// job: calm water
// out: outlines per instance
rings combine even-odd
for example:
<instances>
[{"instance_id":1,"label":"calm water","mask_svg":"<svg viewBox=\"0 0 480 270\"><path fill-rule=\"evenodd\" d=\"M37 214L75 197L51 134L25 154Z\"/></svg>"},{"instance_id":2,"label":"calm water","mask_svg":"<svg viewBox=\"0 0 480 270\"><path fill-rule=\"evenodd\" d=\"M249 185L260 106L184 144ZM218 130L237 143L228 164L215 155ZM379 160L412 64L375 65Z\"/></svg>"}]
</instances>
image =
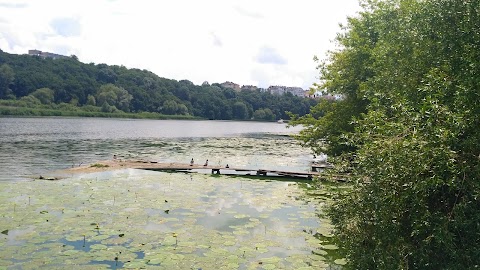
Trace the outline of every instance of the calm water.
<instances>
[{"instance_id":1,"label":"calm water","mask_svg":"<svg viewBox=\"0 0 480 270\"><path fill-rule=\"evenodd\" d=\"M31 176L48 175L54 171L112 158L115 153L118 157L170 162L189 162L191 158L202 163L208 158L210 164L226 164L237 167L294 170L307 170L312 155L288 135L299 129L287 129L284 124L247 122L136 120L70 118L0 118L0 242L0 269L192 269L339 269L346 261L338 256L337 247L330 242L332 225L324 217L323 208L329 203L332 191L327 184L318 190L305 189L308 184L302 183L229 177L223 175L168 173L129 169L88 174L73 175L59 181L32 180Z\"/></svg>"},{"instance_id":2,"label":"calm water","mask_svg":"<svg viewBox=\"0 0 480 270\"><path fill-rule=\"evenodd\" d=\"M237 167L307 170L310 157L308 149L301 148L295 141L286 135L298 132L300 128L286 128L286 124L270 123L221 121L138 120L109 119L91 118L0 118L0 181L18 180L66 168L88 164L100 160L109 159L115 154L123 158L130 158L152 160L163 162L189 162L192 157L201 164L208 158L211 164L226 164Z\"/></svg>"}]
</instances>

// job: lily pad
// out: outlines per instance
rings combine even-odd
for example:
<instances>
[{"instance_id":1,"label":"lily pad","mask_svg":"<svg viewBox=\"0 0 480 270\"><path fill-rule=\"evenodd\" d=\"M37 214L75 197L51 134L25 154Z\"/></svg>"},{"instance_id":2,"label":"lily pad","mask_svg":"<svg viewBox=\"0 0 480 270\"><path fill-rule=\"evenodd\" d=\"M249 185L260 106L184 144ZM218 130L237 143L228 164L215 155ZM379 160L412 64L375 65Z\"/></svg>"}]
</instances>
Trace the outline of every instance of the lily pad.
<instances>
[{"instance_id":1,"label":"lily pad","mask_svg":"<svg viewBox=\"0 0 480 270\"><path fill-rule=\"evenodd\" d=\"M308 198L300 186L281 182L233 178L221 175L214 179L207 175L194 175L194 186L189 177L182 174L125 170L64 179L60 181L36 183L0 183L0 212L8 214L8 218L0 219L0 226L4 228L16 228L8 231L8 240L0 243L0 257L9 258L6 265L11 265L14 260L22 262L17 268L40 268L43 264L33 265L38 260L54 265L74 265L84 269L111 267L111 262L118 262L121 268L138 269L142 268L183 269L196 268L241 269L273 267L280 269L308 267L307 262L315 269L321 269L324 264L322 256L329 257L323 249L328 249L328 239L315 239L324 226L331 226L328 222L317 218L317 210L312 200L306 205L301 196ZM13 215L12 196L19 199ZM54 194L63 194L61 204ZM37 214L41 211L49 211L41 215ZM32 198L29 206L28 197ZM168 214L163 211L170 210Z\"/></svg>"},{"instance_id":2,"label":"lily pad","mask_svg":"<svg viewBox=\"0 0 480 270\"><path fill-rule=\"evenodd\" d=\"M263 269L268 270L276 269L277 268L276 265L272 264L263 264L262 267Z\"/></svg>"},{"instance_id":3,"label":"lily pad","mask_svg":"<svg viewBox=\"0 0 480 270\"><path fill-rule=\"evenodd\" d=\"M322 248L324 249L331 250L335 250L339 248L335 245L323 245Z\"/></svg>"},{"instance_id":4,"label":"lily pad","mask_svg":"<svg viewBox=\"0 0 480 270\"><path fill-rule=\"evenodd\" d=\"M337 259L333 262L336 264L341 265L346 265L347 263L346 259L342 258L344 259Z\"/></svg>"},{"instance_id":5,"label":"lily pad","mask_svg":"<svg viewBox=\"0 0 480 270\"><path fill-rule=\"evenodd\" d=\"M63 254L61 255L66 256L70 256L78 254L80 251L76 250L67 250L61 253Z\"/></svg>"},{"instance_id":6,"label":"lily pad","mask_svg":"<svg viewBox=\"0 0 480 270\"><path fill-rule=\"evenodd\" d=\"M123 265L124 268L131 269L143 269L147 268L147 265L145 261L134 261L132 262L128 262Z\"/></svg>"}]
</instances>

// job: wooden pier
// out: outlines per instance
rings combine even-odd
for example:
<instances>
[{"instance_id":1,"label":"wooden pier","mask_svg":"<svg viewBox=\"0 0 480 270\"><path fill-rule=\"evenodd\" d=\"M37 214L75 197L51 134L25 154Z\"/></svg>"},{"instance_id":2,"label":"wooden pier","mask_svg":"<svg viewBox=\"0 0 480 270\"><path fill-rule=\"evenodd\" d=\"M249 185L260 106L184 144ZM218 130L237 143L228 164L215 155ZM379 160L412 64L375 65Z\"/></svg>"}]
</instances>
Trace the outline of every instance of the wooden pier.
<instances>
[{"instance_id":1,"label":"wooden pier","mask_svg":"<svg viewBox=\"0 0 480 270\"><path fill-rule=\"evenodd\" d=\"M238 175L245 175L268 176L281 176L297 178L299 177L308 178L310 179L315 176L319 176L321 172L305 172L283 171L278 170L256 169L240 167L232 167L209 165L205 166L201 165L194 165L178 163L170 163L144 162L140 161L133 164L132 168L159 171L182 171L186 172L193 171L205 171L210 172L213 174Z\"/></svg>"},{"instance_id":2,"label":"wooden pier","mask_svg":"<svg viewBox=\"0 0 480 270\"><path fill-rule=\"evenodd\" d=\"M190 172L203 172L215 174L234 175L244 175L257 176L301 178L311 179L314 177L320 177L325 176L325 174L315 169L315 171L288 171L265 169L257 169L241 167L231 167L210 165L204 166L199 164L171 163L164 163L152 161L134 160L123 160L115 159L96 162L96 163L84 166L71 168L65 171L72 173L76 172L83 173L115 170L131 168L158 171L167 171ZM337 180L342 181L341 176Z\"/></svg>"}]
</instances>

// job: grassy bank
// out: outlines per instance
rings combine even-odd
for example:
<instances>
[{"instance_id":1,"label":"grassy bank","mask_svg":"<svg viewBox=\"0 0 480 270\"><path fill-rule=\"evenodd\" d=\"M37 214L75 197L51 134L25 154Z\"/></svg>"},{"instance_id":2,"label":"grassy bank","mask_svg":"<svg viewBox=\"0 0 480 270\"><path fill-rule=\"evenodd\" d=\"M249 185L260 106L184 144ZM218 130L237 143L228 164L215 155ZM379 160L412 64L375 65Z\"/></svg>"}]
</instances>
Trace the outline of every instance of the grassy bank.
<instances>
[{"instance_id":1,"label":"grassy bank","mask_svg":"<svg viewBox=\"0 0 480 270\"><path fill-rule=\"evenodd\" d=\"M199 119L193 116L181 115L165 115L157 113L146 112L136 113L114 112L110 113L104 112L100 112L84 111L79 108L75 110L67 110L44 108L15 107L13 106L4 106L0 105L0 115L7 116L54 116L77 117L93 117L116 118L152 119Z\"/></svg>"}]
</instances>

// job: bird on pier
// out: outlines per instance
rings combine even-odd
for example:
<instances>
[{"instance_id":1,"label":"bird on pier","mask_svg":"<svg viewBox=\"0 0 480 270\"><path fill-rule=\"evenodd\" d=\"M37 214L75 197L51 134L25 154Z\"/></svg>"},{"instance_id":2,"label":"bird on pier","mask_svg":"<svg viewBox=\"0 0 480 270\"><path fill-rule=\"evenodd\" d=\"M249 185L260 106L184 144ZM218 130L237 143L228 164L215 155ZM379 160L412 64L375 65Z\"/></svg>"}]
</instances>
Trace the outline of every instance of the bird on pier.
<instances>
[{"instance_id":1,"label":"bird on pier","mask_svg":"<svg viewBox=\"0 0 480 270\"><path fill-rule=\"evenodd\" d=\"M205 162L204 166L208 166L208 158Z\"/></svg>"},{"instance_id":2,"label":"bird on pier","mask_svg":"<svg viewBox=\"0 0 480 270\"><path fill-rule=\"evenodd\" d=\"M227 163L226 168L229 168L229 165Z\"/></svg>"},{"instance_id":3,"label":"bird on pier","mask_svg":"<svg viewBox=\"0 0 480 270\"><path fill-rule=\"evenodd\" d=\"M194 162L194 161L193 157L190 162L190 166L193 166Z\"/></svg>"}]
</instances>

